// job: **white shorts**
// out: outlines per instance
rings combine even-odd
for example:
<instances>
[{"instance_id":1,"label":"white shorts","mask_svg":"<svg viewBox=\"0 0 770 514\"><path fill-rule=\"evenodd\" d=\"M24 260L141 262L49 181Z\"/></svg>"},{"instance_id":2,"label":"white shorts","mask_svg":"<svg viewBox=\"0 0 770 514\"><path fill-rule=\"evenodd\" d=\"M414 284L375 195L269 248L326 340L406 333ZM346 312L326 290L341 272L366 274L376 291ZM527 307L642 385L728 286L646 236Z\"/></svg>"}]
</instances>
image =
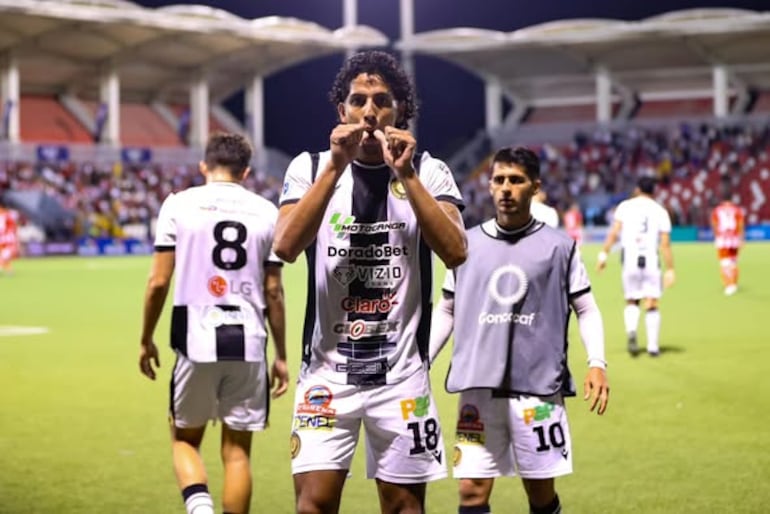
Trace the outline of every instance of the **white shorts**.
<instances>
[{"instance_id":1,"label":"white shorts","mask_svg":"<svg viewBox=\"0 0 770 514\"><path fill-rule=\"evenodd\" d=\"M453 460L453 478L491 478L517 475L527 479L545 479L572 473L572 460L571 441L567 416L562 397L558 395L543 398L526 396L493 398L490 390L473 390L460 393L458 420Z\"/></svg>"},{"instance_id":2,"label":"white shorts","mask_svg":"<svg viewBox=\"0 0 770 514\"><path fill-rule=\"evenodd\" d=\"M622 275L624 298L628 300L639 300L645 298L652 298L659 299L662 294L661 272L659 268L638 268L630 267L627 269L624 267Z\"/></svg>"},{"instance_id":3,"label":"white shorts","mask_svg":"<svg viewBox=\"0 0 770 514\"><path fill-rule=\"evenodd\" d=\"M291 445L292 469L293 474L321 470L339 470L350 469L362 422L366 437L367 463L367 478L376 478L396 484L414 484L441 479L447 476L444 443L436 407L431 391L428 371L423 368L402 382L390 385L364 386L336 384L309 373L301 374L296 388Z\"/></svg>"},{"instance_id":4,"label":"white shorts","mask_svg":"<svg viewBox=\"0 0 770 514\"><path fill-rule=\"evenodd\" d=\"M196 428L205 426L209 420L218 419L234 430L245 431L260 431L266 427L269 409L269 392L266 364L262 362L228 361L205 363L193 362L177 352L177 358L172 375L170 397L170 414L174 426L181 428Z\"/></svg>"}]
</instances>

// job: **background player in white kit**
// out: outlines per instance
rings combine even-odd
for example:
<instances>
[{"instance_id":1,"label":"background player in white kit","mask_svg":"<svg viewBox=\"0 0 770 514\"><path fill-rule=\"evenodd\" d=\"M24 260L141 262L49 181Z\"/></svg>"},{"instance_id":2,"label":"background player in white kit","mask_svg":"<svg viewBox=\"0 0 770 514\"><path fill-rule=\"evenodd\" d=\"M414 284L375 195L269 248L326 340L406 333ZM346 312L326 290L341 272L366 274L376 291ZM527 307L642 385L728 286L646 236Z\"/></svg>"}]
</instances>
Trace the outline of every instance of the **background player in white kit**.
<instances>
[{"instance_id":1,"label":"background player in white kit","mask_svg":"<svg viewBox=\"0 0 770 514\"><path fill-rule=\"evenodd\" d=\"M293 160L286 172L274 247L276 254L291 263L305 250L308 262L308 295L303 342L303 363L296 392L291 446L297 513L336 513L362 423L367 437L367 477L376 479L381 509L385 513L424 513L426 482L446 477L443 441L430 386L427 359L432 292L431 249L451 268L466 258L465 237L459 207L463 202L448 166L426 154L415 156L416 141L406 127L416 111L413 90L406 73L390 54L378 51L357 53L344 63L329 94L340 121L330 134L330 150L317 154L302 153Z\"/></svg>"},{"instance_id":2,"label":"background player in white kit","mask_svg":"<svg viewBox=\"0 0 770 514\"><path fill-rule=\"evenodd\" d=\"M590 408L603 415L608 402L609 388L605 372L603 323L577 245L568 235L534 218L530 212L531 200L540 187L539 158L529 148L504 148L493 156L489 189L495 203L496 217L468 230L468 259L464 264L447 273L441 299L434 312L429 356L434 359L454 330L453 354L446 385L448 392L460 392L453 475L459 479L460 514L490 514L489 501L495 477L519 475L522 479L532 514L554 514L562 511L553 478L572 472L572 451L570 433L563 397L576 394L567 364L567 325L571 308L577 313L581 337L586 348L589 368L584 384L584 399L591 399Z\"/></svg>"},{"instance_id":3,"label":"background player in white kit","mask_svg":"<svg viewBox=\"0 0 770 514\"><path fill-rule=\"evenodd\" d=\"M637 331L640 315L640 301L644 300L647 346L647 353L652 356L659 356L659 338L661 319L658 300L662 297L660 253L666 268L662 276L663 287L667 288L675 283L673 256L670 243L671 224L669 214L653 197L656 180L652 177L645 176L638 180L637 187L632 197L621 202L615 210L613 223L598 256L597 269L601 272L606 266L608 255L616 241L620 238L623 292L626 303L624 311L624 323L627 336L628 351L633 356L638 355Z\"/></svg>"},{"instance_id":4,"label":"background player in white kit","mask_svg":"<svg viewBox=\"0 0 770 514\"><path fill-rule=\"evenodd\" d=\"M207 184L169 195L162 205L157 224L154 255L146 292L139 366L142 373L154 380L159 359L153 336L175 269L177 273L171 327L171 345L177 357L172 376L170 412L174 469L189 514L213 514L213 503L208 491L206 473L199 451L207 422L211 419L222 420L221 452L224 468L223 508L225 513L248 513L252 488L250 464L251 433L266 428L271 383L274 397L282 395L288 388L285 341L285 313L281 275L281 262L271 251L277 208L260 196L246 190L240 183L250 171L251 147L241 135L215 134L209 138L200 170ZM267 321L274 344L275 354L269 385L266 359Z\"/></svg>"}]
</instances>

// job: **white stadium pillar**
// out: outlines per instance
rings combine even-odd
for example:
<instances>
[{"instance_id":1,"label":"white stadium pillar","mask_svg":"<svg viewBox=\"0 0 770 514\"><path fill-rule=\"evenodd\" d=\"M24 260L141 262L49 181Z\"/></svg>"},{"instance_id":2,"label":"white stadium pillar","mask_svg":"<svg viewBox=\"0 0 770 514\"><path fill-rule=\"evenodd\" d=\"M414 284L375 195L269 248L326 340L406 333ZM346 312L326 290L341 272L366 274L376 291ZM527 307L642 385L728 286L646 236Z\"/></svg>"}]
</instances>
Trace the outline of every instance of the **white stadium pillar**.
<instances>
[{"instance_id":1,"label":"white stadium pillar","mask_svg":"<svg viewBox=\"0 0 770 514\"><path fill-rule=\"evenodd\" d=\"M416 88L414 60L413 53L408 44L413 39L414 31L414 0L400 0L400 31L402 40L407 43L407 49L402 50L401 61L404 69L409 76ZM417 120L413 118L410 122L410 128L412 132L416 134L417 128Z\"/></svg>"},{"instance_id":2,"label":"white stadium pillar","mask_svg":"<svg viewBox=\"0 0 770 514\"><path fill-rule=\"evenodd\" d=\"M20 142L20 81L18 64L16 58L12 55L8 55L2 70L2 105L0 105L0 111L2 114L2 120L5 126L3 127L5 139L12 143L16 143Z\"/></svg>"},{"instance_id":3,"label":"white stadium pillar","mask_svg":"<svg viewBox=\"0 0 770 514\"><path fill-rule=\"evenodd\" d=\"M349 29L355 27L358 23L358 17L357 0L343 0L343 26ZM349 59L356 51L356 48L351 48L346 51L346 55Z\"/></svg>"},{"instance_id":4,"label":"white stadium pillar","mask_svg":"<svg viewBox=\"0 0 770 514\"><path fill-rule=\"evenodd\" d=\"M190 129L189 146L200 148L204 148L208 137L209 129L209 89L207 80L205 74L202 73L195 78L190 88Z\"/></svg>"},{"instance_id":5,"label":"white stadium pillar","mask_svg":"<svg viewBox=\"0 0 770 514\"><path fill-rule=\"evenodd\" d=\"M596 74L596 118L598 123L609 123L612 119L612 81L609 72L606 68L598 68Z\"/></svg>"},{"instance_id":6,"label":"white stadium pillar","mask_svg":"<svg viewBox=\"0 0 770 514\"><path fill-rule=\"evenodd\" d=\"M106 117L105 124L102 128L102 142L112 146L120 146L120 81L117 71L113 65L101 76L100 91L100 99L102 104L106 106Z\"/></svg>"},{"instance_id":7,"label":"white stadium pillar","mask_svg":"<svg viewBox=\"0 0 770 514\"><path fill-rule=\"evenodd\" d=\"M713 112L715 117L720 118L726 117L729 113L729 98L728 94L729 82L729 77L727 68L723 65L715 65L712 72L713 80Z\"/></svg>"},{"instance_id":8,"label":"white stadium pillar","mask_svg":"<svg viewBox=\"0 0 770 514\"><path fill-rule=\"evenodd\" d=\"M264 85L262 76L256 74L248 84L246 90L245 104L246 112L246 122L248 134L254 149L256 161L261 166L265 166L266 162L264 134Z\"/></svg>"},{"instance_id":9,"label":"white stadium pillar","mask_svg":"<svg viewBox=\"0 0 770 514\"><path fill-rule=\"evenodd\" d=\"M489 78L485 80L485 114L486 130L489 132L500 127L503 121L502 96L502 87L499 80L495 78Z\"/></svg>"}]
</instances>

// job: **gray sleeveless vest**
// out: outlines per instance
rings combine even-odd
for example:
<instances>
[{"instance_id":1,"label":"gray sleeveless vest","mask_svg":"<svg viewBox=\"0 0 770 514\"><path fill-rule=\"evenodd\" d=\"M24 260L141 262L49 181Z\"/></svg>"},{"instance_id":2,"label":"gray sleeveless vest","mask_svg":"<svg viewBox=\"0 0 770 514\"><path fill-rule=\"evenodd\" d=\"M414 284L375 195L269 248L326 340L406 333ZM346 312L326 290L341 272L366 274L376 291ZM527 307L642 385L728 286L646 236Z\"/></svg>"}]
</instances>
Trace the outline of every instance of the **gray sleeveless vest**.
<instances>
[{"instance_id":1,"label":"gray sleeveless vest","mask_svg":"<svg viewBox=\"0 0 770 514\"><path fill-rule=\"evenodd\" d=\"M493 219L467 231L469 259L455 270L454 342L452 359L446 383L447 392L455 392L478 388L494 389L504 393L516 393L543 396L559 393L569 396L575 393L567 363L567 331L570 312L568 296L571 257L575 249L574 242L567 235L534 220L514 233L506 234L499 232Z\"/></svg>"}]
</instances>

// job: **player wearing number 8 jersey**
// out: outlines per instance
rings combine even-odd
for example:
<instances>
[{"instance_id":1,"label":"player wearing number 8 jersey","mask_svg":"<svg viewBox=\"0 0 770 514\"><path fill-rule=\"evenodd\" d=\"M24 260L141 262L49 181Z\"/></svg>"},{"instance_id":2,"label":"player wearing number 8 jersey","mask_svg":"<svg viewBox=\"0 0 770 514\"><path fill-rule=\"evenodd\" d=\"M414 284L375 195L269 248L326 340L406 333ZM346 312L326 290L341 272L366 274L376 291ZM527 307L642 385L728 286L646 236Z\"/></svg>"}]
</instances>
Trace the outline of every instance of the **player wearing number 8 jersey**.
<instances>
[{"instance_id":1,"label":"player wearing number 8 jersey","mask_svg":"<svg viewBox=\"0 0 770 514\"><path fill-rule=\"evenodd\" d=\"M526 148L499 150L493 158L489 185L497 216L468 231L469 256L465 263L446 275L442 299L434 311L430 347L432 361L454 331L454 346L446 385L448 392L460 392L453 475L459 479L460 514L491 513L489 501L495 477L520 475L533 513L550 514L560 512L560 502L555 490L555 477L572 472L572 455L569 429L563 397L576 394L567 364L567 330L570 308L577 313L582 339L588 354L589 371L584 382L585 398L592 398L590 409L602 414L606 408L609 391L605 373L603 325L576 243L569 236L533 218L529 206L540 185L538 155Z\"/></svg>"},{"instance_id":2,"label":"player wearing number 8 jersey","mask_svg":"<svg viewBox=\"0 0 770 514\"><path fill-rule=\"evenodd\" d=\"M152 267L145 297L143 329L141 338L140 371L155 380L155 366L159 366L158 352L153 336L175 270L174 306L171 318L171 345L177 355L171 379L170 409L174 468L188 513L205 514L214 512L199 449L208 419L222 419L221 451L224 468L223 512L248 512L251 493L250 452L252 432L265 429L269 407L270 387L266 362L266 343L269 326L275 349L275 358L271 371L274 397L283 394L288 386L285 343L285 317L281 276L281 262L271 251L277 209L273 204L244 188L240 183L248 174L252 148L240 135L214 134L209 139L200 169L207 183L169 196L164 201L158 218Z\"/></svg>"}]
</instances>

